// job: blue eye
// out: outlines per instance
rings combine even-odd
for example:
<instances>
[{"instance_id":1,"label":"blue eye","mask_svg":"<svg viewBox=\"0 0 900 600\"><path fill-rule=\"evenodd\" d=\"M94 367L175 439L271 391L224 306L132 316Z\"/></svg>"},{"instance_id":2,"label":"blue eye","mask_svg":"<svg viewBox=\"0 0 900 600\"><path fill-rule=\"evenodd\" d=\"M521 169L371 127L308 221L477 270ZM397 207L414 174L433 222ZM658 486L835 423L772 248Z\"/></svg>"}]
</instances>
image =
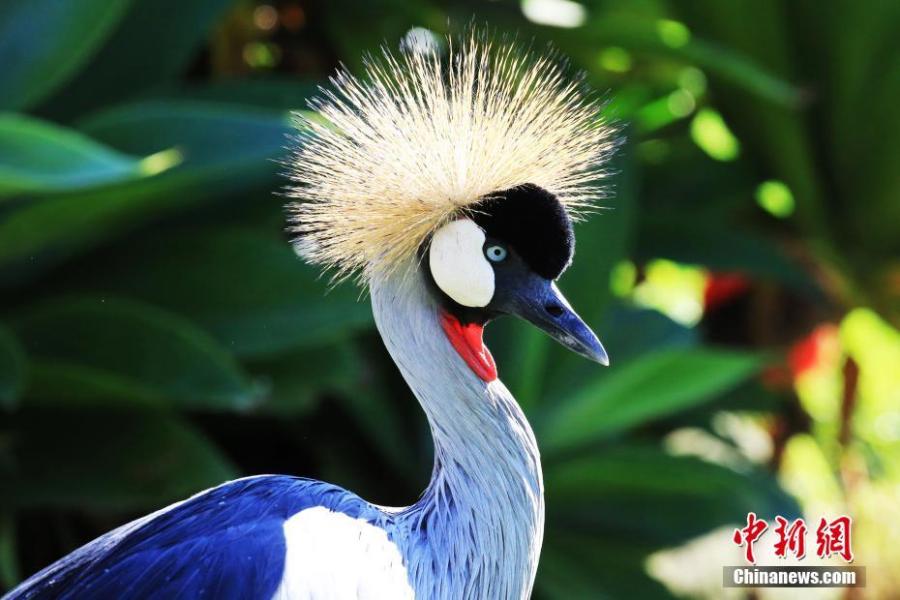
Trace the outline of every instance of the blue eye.
<instances>
[{"instance_id":1,"label":"blue eye","mask_svg":"<svg viewBox=\"0 0 900 600\"><path fill-rule=\"evenodd\" d=\"M504 260L507 256L507 250L502 246L497 245L493 245L486 248L485 253L488 259L493 262L500 262Z\"/></svg>"}]
</instances>

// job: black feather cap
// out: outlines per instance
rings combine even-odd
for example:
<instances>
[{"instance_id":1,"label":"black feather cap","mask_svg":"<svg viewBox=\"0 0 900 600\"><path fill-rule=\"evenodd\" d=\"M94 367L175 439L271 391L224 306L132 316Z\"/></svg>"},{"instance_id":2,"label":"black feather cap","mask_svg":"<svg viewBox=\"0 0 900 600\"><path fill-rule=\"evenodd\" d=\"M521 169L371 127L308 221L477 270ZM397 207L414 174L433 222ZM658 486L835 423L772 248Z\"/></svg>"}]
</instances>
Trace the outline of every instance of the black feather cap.
<instances>
[{"instance_id":1,"label":"black feather cap","mask_svg":"<svg viewBox=\"0 0 900 600\"><path fill-rule=\"evenodd\" d=\"M537 274L548 279L557 279L569 265L574 254L574 234L571 219L563 206L553 194L544 189L529 183L492 194L472 206L470 216L489 236L509 244Z\"/></svg>"}]
</instances>

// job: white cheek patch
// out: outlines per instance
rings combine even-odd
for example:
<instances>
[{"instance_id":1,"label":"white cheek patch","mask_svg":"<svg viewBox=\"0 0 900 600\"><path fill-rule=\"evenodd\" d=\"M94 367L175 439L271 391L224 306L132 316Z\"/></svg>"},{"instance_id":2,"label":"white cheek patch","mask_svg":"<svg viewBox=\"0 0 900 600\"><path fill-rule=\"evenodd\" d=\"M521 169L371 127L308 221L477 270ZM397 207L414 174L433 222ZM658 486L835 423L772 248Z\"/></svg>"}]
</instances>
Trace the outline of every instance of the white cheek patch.
<instances>
[{"instance_id":1,"label":"white cheek patch","mask_svg":"<svg viewBox=\"0 0 900 600\"><path fill-rule=\"evenodd\" d=\"M481 228L471 220L463 218L449 223L437 231L433 236L429 253L429 266L435 282L439 288L458 304L468 307L483 307L490 303L495 289L494 270L484 255L482 250L486 237Z\"/></svg>"}]
</instances>

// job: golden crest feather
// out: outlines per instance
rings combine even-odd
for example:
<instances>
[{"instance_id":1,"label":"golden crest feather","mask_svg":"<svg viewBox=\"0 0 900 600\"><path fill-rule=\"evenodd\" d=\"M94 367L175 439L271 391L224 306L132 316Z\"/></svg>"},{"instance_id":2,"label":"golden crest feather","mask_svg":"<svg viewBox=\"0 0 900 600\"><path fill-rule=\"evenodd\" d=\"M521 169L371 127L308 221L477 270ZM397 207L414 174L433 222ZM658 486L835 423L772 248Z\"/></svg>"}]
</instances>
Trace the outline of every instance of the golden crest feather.
<instances>
[{"instance_id":1,"label":"golden crest feather","mask_svg":"<svg viewBox=\"0 0 900 600\"><path fill-rule=\"evenodd\" d=\"M291 196L298 200L289 206L292 233L297 234L297 252L310 262L333 269L337 280L356 274L365 282L375 272L389 272L414 257L421 244L438 228L488 195L530 182L553 193L573 216L602 194L597 182L603 174L601 167L615 148L613 129L600 118L600 103L584 95L580 82L568 80L553 55L536 56L513 43L492 42L473 33L459 44L450 36L445 57L435 46L397 55L384 48L380 58L367 60L363 79L342 68L331 80L332 87L309 103L322 120L295 115L301 138L290 163Z\"/></svg>"}]
</instances>

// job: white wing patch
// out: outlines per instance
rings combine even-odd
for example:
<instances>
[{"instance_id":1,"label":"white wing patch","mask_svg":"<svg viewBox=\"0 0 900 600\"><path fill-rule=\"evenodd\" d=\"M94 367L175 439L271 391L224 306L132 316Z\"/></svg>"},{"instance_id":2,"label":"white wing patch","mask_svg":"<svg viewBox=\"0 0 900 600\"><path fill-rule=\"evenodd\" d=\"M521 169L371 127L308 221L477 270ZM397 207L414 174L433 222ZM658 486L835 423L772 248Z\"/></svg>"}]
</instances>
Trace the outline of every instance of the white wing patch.
<instances>
[{"instance_id":1,"label":"white wing patch","mask_svg":"<svg viewBox=\"0 0 900 600\"><path fill-rule=\"evenodd\" d=\"M389 540L385 531L362 520L322 507L314 507L299 512L286 521L283 528L286 540L286 554L284 576L272 600L412 600L414 596L399 549Z\"/></svg>"},{"instance_id":2,"label":"white wing patch","mask_svg":"<svg viewBox=\"0 0 900 600\"><path fill-rule=\"evenodd\" d=\"M433 236L429 253L429 266L435 282L447 295L462 306L471 307L483 307L490 303L494 293L495 284L493 268L485 257L482 250L486 237L481 228L470 219L463 218L449 223L435 232Z\"/></svg>"}]
</instances>

